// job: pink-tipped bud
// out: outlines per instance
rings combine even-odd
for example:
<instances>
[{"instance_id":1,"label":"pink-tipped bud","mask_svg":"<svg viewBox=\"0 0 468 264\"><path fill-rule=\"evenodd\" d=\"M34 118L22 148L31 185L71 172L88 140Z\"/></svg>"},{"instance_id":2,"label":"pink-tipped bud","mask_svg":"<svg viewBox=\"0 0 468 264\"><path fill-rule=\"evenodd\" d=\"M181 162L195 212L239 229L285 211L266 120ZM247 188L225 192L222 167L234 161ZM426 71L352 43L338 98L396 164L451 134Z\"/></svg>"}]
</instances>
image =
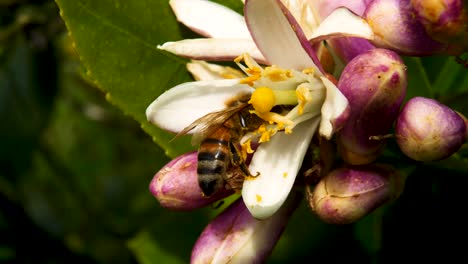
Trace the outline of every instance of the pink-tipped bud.
<instances>
[{"instance_id":1,"label":"pink-tipped bud","mask_svg":"<svg viewBox=\"0 0 468 264\"><path fill-rule=\"evenodd\" d=\"M435 100L421 97L416 97L407 102L399 116L396 125L396 130L397 142L401 150L409 157L415 160L422 161L433 161L446 158L456 152L466 140L466 125L464 119L457 113L448 107L440 103Z\"/></svg>"},{"instance_id":2,"label":"pink-tipped bud","mask_svg":"<svg viewBox=\"0 0 468 264\"><path fill-rule=\"evenodd\" d=\"M320 181L312 192L308 194L308 200L311 207L320 218L327 223L338 224L347 224L352 223L360 219L382 205L399 197L404 187L404 179L395 169L388 165L378 164L371 164L362 166L352 166L333 170Z\"/></svg>"},{"instance_id":3,"label":"pink-tipped bud","mask_svg":"<svg viewBox=\"0 0 468 264\"><path fill-rule=\"evenodd\" d=\"M245 205L242 199L237 200L211 222L202 233L194 246L191 257L191 264L206 263L263 263L270 254L279 238L290 217L301 200L299 195L291 193L291 197L287 201L274 215L267 219L263 220L258 220L252 217Z\"/></svg>"},{"instance_id":4,"label":"pink-tipped bud","mask_svg":"<svg viewBox=\"0 0 468 264\"><path fill-rule=\"evenodd\" d=\"M214 195L209 197L204 197L198 183L197 166L197 152L189 152L191 153L184 154L176 158L163 167L154 177L151 182L149 187L151 192L157 199L163 207L175 210L189 210L201 208L230 195L234 192L230 190L221 190Z\"/></svg>"},{"instance_id":5,"label":"pink-tipped bud","mask_svg":"<svg viewBox=\"0 0 468 264\"><path fill-rule=\"evenodd\" d=\"M429 1L425 0L411 0L414 10L429 36L439 42L451 44L451 48L447 51L456 55L460 53L468 51L468 4L462 0L433 0Z\"/></svg>"},{"instance_id":6,"label":"pink-tipped bud","mask_svg":"<svg viewBox=\"0 0 468 264\"><path fill-rule=\"evenodd\" d=\"M441 53L447 50L448 45L443 43L438 42L430 37L427 33L425 28L416 15L410 0L375 0L367 6L364 16L375 34L375 39L371 42L378 47L387 48L394 50L401 54L410 55L429 55Z\"/></svg>"},{"instance_id":7,"label":"pink-tipped bud","mask_svg":"<svg viewBox=\"0 0 468 264\"><path fill-rule=\"evenodd\" d=\"M351 111L350 115L342 130L338 132L337 142L341 156L348 164L358 165L370 163L378 157L385 143L383 139L374 139L383 136L388 133L399 112L399 109L406 93L406 67L400 57L394 52L383 49L374 49L360 55L353 59L345 68L338 82L338 87L348 100L350 105Z\"/></svg>"}]
</instances>

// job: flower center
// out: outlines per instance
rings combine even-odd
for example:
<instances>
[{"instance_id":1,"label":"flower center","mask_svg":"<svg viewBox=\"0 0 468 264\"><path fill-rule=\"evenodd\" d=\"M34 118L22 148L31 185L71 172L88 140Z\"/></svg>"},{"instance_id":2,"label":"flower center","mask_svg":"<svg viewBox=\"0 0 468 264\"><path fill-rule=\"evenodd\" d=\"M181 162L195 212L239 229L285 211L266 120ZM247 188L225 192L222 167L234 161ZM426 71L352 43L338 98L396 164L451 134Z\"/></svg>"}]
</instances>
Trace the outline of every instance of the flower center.
<instances>
[{"instance_id":1,"label":"flower center","mask_svg":"<svg viewBox=\"0 0 468 264\"><path fill-rule=\"evenodd\" d=\"M251 113L256 115L265 121L265 124L259 127L254 133L260 137L258 142L267 142L276 132L284 130L287 133L292 133L292 129L299 123L310 118L310 111L317 112L315 108L319 109L324 98L323 85L316 76L313 69L306 69L299 71L292 69L283 69L275 65L263 67L258 64L249 54L243 54L234 60L239 67L248 76L240 80L240 83L249 85L255 89L248 103L252 105L253 109Z\"/></svg>"}]
</instances>

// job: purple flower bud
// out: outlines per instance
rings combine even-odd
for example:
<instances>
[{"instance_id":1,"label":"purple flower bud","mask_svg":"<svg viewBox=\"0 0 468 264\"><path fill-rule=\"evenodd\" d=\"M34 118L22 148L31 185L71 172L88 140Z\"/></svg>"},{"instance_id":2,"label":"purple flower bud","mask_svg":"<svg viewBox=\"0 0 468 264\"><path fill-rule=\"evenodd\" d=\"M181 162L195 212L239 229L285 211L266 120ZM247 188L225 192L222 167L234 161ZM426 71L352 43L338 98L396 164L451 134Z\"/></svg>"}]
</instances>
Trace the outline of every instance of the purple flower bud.
<instances>
[{"instance_id":1,"label":"purple flower bud","mask_svg":"<svg viewBox=\"0 0 468 264\"><path fill-rule=\"evenodd\" d=\"M371 43L379 47L392 49L402 54L409 55L430 55L443 52L447 49L448 45L433 40L427 33L425 28L416 15L411 0L375 0L369 4L364 14L364 16L374 32L375 38Z\"/></svg>"},{"instance_id":2,"label":"purple flower bud","mask_svg":"<svg viewBox=\"0 0 468 264\"><path fill-rule=\"evenodd\" d=\"M210 197L204 197L198 183L197 166L197 152L189 152L191 153L184 154L176 158L163 167L153 178L149 187L151 192L158 200L163 207L175 210L190 210L206 206L214 202L232 194L233 190L222 190Z\"/></svg>"},{"instance_id":3,"label":"purple flower bud","mask_svg":"<svg viewBox=\"0 0 468 264\"><path fill-rule=\"evenodd\" d=\"M414 97L404 107L398 118L396 125L396 130L397 142L401 150L409 157L415 160L422 161L433 161L443 159L455 153L462 145L466 139L466 125L464 119L457 113L448 107L432 99L420 97Z\"/></svg>"},{"instance_id":4,"label":"purple flower bud","mask_svg":"<svg viewBox=\"0 0 468 264\"><path fill-rule=\"evenodd\" d=\"M302 197L296 193L291 193L290 197L282 208L269 218L264 220L258 220L252 217L245 205L242 199L238 199L212 221L204 230L197 241L193 249L190 263L263 263L270 254L294 210L296 209Z\"/></svg>"},{"instance_id":5,"label":"purple flower bud","mask_svg":"<svg viewBox=\"0 0 468 264\"><path fill-rule=\"evenodd\" d=\"M464 121L466 129L465 141L468 140L468 118L467 118L462 114L458 112L457 113Z\"/></svg>"},{"instance_id":6,"label":"purple flower bud","mask_svg":"<svg viewBox=\"0 0 468 264\"><path fill-rule=\"evenodd\" d=\"M384 140L369 139L375 137L383 136L388 133L398 114L402 102L406 93L406 67L403 62L397 54L391 51L383 49L374 49L358 56L349 63L343 71L338 83L338 87L347 98L349 102L351 110L350 116L341 131L338 132L337 142L341 156L348 163L355 165L366 164L371 162L376 159L384 145Z\"/></svg>"},{"instance_id":7,"label":"purple flower bud","mask_svg":"<svg viewBox=\"0 0 468 264\"><path fill-rule=\"evenodd\" d=\"M452 45L448 51L449 53L456 55L468 50L468 32L467 28L468 24L468 4L462 0L434 0L430 1L424 0L410 0L418 17L425 28L427 33L435 40L444 43L448 43Z\"/></svg>"},{"instance_id":8,"label":"purple flower bud","mask_svg":"<svg viewBox=\"0 0 468 264\"><path fill-rule=\"evenodd\" d=\"M338 224L347 224L355 222L385 203L393 200L399 197L404 188L404 179L394 168L388 165L380 164L371 164L362 166L352 166L333 170L318 183L312 193L308 192L308 200L311 207L320 218L327 223Z\"/></svg>"}]
</instances>

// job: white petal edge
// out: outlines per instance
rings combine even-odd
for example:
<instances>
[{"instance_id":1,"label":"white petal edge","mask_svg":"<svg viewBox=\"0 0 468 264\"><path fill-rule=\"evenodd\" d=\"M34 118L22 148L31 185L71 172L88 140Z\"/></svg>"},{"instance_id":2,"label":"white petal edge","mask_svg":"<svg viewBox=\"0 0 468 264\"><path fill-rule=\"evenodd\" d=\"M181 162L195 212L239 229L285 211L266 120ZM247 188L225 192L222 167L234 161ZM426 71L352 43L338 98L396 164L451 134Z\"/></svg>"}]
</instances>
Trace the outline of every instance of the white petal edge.
<instances>
[{"instance_id":1,"label":"white petal edge","mask_svg":"<svg viewBox=\"0 0 468 264\"><path fill-rule=\"evenodd\" d=\"M286 199L292 188L297 174L302 164L303 159L313 135L317 128L320 118L316 117L299 124L290 135L280 132L273 136L269 142L260 144L255 153L249 167L250 172L254 174L257 172L261 173L257 177L248 179L244 181L242 192L242 196L245 203L252 216L258 219L265 219L273 215L279 209Z\"/></svg>"},{"instance_id":2,"label":"white petal edge","mask_svg":"<svg viewBox=\"0 0 468 264\"><path fill-rule=\"evenodd\" d=\"M239 79L234 79L230 80L201 81L185 83L174 87L160 95L157 99L150 104L146 110L146 114L148 121L165 130L177 133L185 128L197 119L209 113L221 110L226 107L225 102L229 99L234 97L242 92L252 92L254 89L247 85L239 84Z\"/></svg>"},{"instance_id":3,"label":"white petal edge","mask_svg":"<svg viewBox=\"0 0 468 264\"><path fill-rule=\"evenodd\" d=\"M245 76L241 71L228 66L223 66L202 61L192 60L192 62L186 64L187 69L192 75L196 80L208 81L209 80L233 79L238 78L244 78Z\"/></svg>"},{"instance_id":4,"label":"white petal edge","mask_svg":"<svg viewBox=\"0 0 468 264\"><path fill-rule=\"evenodd\" d=\"M347 99L341 92L338 87L325 77L321 77L323 83L326 88L326 97L321 109L321 118L319 131L320 135L325 137L326 139L330 139L335 131L334 122L337 118L338 119L344 115L349 106L349 103Z\"/></svg>"},{"instance_id":5,"label":"white petal edge","mask_svg":"<svg viewBox=\"0 0 468 264\"><path fill-rule=\"evenodd\" d=\"M315 43L332 37L357 37L364 38L370 40L374 39L374 34L370 26L364 19L348 10L347 8L341 7L332 12L330 15L325 18L319 26L313 33L311 37L311 41Z\"/></svg>"},{"instance_id":6,"label":"white petal edge","mask_svg":"<svg viewBox=\"0 0 468 264\"><path fill-rule=\"evenodd\" d=\"M200 39L189 39L173 42L167 42L158 46L158 49L167 51L179 56L197 60L218 61L229 61L233 60L240 55L244 53L249 53L257 62L266 63L266 60L252 40L244 39L222 39L202 38Z\"/></svg>"},{"instance_id":7,"label":"white petal edge","mask_svg":"<svg viewBox=\"0 0 468 264\"><path fill-rule=\"evenodd\" d=\"M243 16L224 6L207 0L171 0L169 3L173 10L179 22L184 24L195 32L207 37L218 38L233 38L252 39L244 20Z\"/></svg>"},{"instance_id":8,"label":"white petal edge","mask_svg":"<svg viewBox=\"0 0 468 264\"><path fill-rule=\"evenodd\" d=\"M321 67L312 48L305 37L299 25L292 15L282 4L279 0L247 0L245 4L244 13L248 27L257 46L268 61L283 68L301 70L308 68L314 68L317 73L322 73Z\"/></svg>"}]
</instances>

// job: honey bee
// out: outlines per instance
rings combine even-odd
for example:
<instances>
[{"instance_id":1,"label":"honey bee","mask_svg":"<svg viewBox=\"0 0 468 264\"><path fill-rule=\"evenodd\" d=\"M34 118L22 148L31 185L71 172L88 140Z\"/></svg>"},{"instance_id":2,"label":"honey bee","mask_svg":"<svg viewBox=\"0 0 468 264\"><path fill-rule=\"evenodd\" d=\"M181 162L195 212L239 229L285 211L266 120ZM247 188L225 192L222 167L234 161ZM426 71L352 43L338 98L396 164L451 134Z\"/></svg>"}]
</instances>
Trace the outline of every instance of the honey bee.
<instances>
[{"instance_id":1,"label":"honey bee","mask_svg":"<svg viewBox=\"0 0 468 264\"><path fill-rule=\"evenodd\" d=\"M204 196L208 197L225 187L232 189L239 189L240 185L243 181L245 176L252 176L242 156L241 150L239 148L239 143L242 136L258 128L262 122L260 118L248 112L254 108L248 103L251 93L242 93L225 102L226 108L219 111L210 113L198 119L181 131L177 136L185 134L194 129L196 130L192 138L192 144L199 144L197 170L198 178L198 182Z\"/></svg>"}]
</instances>

